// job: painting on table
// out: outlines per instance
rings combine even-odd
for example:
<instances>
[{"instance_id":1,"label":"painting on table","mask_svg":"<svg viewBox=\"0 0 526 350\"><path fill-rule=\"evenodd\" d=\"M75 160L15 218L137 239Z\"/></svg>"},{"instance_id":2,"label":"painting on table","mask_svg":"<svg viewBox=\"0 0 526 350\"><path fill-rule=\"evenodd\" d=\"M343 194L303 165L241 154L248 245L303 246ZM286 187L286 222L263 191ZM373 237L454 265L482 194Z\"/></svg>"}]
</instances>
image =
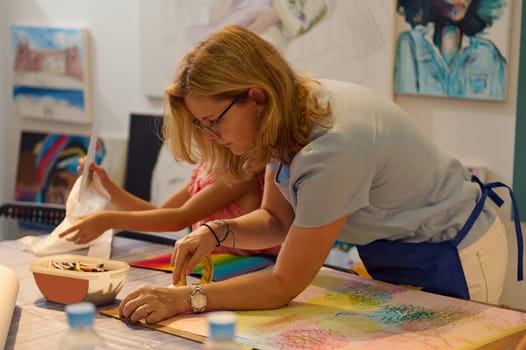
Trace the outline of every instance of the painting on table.
<instances>
[{"instance_id":1,"label":"painting on table","mask_svg":"<svg viewBox=\"0 0 526 350\"><path fill-rule=\"evenodd\" d=\"M14 78L12 95L17 114L23 117L78 123L87 123L91 121L91 106L90 101L88 32L82 29L46 27L22 26L16 25L11 27L11 49L13 57L12 69Z\"/></svg>"},{"instance_id":2,"label":"painting on table","mask_svg":"<svg viewBox=\"0 0 526 350\"><path fill-rule=\"evenodd\" d=\"M526 330L526 313L438 295L394 285L327 268L323 268L308 288L292 301L287 307L271 310L237 311L236 341L253 348L264 349L357 349L363 350L392 349L419 350L476 349L522 331ZM193 314L174 317L149 326L155 329L196 340L204 340L208 333L206 314ZM102 314L118 317L117 309L107 309Z\"/></svg>"}]
</instances>

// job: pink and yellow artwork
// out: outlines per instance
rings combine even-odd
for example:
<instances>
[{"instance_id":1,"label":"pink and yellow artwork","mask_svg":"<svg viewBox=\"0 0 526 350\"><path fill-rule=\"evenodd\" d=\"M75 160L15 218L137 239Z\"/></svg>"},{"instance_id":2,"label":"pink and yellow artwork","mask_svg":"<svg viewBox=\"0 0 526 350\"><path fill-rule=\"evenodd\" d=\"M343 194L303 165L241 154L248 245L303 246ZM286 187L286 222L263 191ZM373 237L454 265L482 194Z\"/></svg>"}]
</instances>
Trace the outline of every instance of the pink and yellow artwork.
<instances>
[{"instance_id":1,"label":"pink and yellow artwork","mask_svg":"<svg viewBox=\"0 0 526 350\"><path fill-rule=\"evenodd\" d=\"M526 313L438 295L385 283L330 269L323 268L308 288L283 309L237 312L236 340L250 348L265 349L346 349L367 350L390 349L421 350L476 349L525 330L526 326ZM195 340L203 340L207 335L206 313L180 316L161 321L152 328ZM105 314L115 316L115 312L105 310Z\"/></svg>"}]
</instances>

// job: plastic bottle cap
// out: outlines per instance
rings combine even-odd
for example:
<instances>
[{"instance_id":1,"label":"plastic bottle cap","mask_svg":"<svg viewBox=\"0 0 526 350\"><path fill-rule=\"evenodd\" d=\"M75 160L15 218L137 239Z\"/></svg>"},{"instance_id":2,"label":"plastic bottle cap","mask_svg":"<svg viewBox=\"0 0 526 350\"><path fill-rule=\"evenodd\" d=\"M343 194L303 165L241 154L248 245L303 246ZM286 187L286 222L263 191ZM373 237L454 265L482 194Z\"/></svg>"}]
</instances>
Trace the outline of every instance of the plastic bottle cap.
<instances>
[{"instance_id":1,"label":"plastic bottle cap","mask_svg":"<svg viewBox=\"0 0 526 350\"><path fill-rule=\"evenodd\" d=\"M82 302L82 303L66 305L65 310L67 314L68 323L71 328L80 327L90 327L93 325L93 321L95 313L95 307L92 303L86 302Z\"/></svg>"},{"instance_id":2,"label":"plastic bottle cap","mask_svg":"<svg viewBox=\"0 0 526 350\"><path fill-rule=\"evenodd\" d=\"M235 331L236 317L235 313L231 312L223 311L213 312L208 314L209 333L209 337L213 339L230 339L234 338Z\"/></svg>"}]
</instances>

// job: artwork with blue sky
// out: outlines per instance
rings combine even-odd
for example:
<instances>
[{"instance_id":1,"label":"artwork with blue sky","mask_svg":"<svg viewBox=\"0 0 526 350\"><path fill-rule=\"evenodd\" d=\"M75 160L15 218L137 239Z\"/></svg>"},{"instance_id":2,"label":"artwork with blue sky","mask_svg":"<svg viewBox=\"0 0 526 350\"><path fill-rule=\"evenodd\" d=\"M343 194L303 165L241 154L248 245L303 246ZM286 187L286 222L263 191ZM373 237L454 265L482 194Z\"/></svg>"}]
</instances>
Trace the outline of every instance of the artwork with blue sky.
<instances>
[{"instance_id":1,"label":"artwork with blue sky","mask_svg":"<svg viewBox=\"0 0 526 350\"><path fill-rule=\"evenodd\" d=\"M21 26L12 26L11 31L11 48L13 60L12 64L14 76L13 93L13 98L18 116L79 123L86 123L90 121L90 116L88 63L88 39L87 32L81 29Z\"/></svg>"}]
</instances>

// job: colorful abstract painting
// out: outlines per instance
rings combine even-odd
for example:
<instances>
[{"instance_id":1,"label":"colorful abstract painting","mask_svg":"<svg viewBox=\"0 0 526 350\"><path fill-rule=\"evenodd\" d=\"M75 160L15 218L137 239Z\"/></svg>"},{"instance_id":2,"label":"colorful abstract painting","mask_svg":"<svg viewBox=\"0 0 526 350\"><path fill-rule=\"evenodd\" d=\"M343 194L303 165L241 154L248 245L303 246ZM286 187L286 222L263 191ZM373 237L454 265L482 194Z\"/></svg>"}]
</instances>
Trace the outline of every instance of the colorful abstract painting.
<instances>
[{"instance_id":1,"label":"colorful abstract painting","mask_svg":"<svg viewBox=\"0 0 526 350\"><path fill-rule=\"evenodd\" d=\"M24 117L79 123L87 123L91 120L89 95L88 35L86 30L70 28L38 27L27 26L12 26L11 31L12 44L14 85L12 97L16 107L17 114Z\"/></svg>"},{"instance_id":2,"label":"colorful abstract painting","mask_svg":"<svg viewBox=\"0 0 526 350\"><path fill-rule=\"evenodd\" d=\"M237 312L236 340L250 348L265 349L340 349L373 350L383 349L426 350L476 349L526 329L526 313L414 290L385 283L330 269L323 268L308 288L292 301L287 307L271 310ZM171 318L152 326L152 328L195 340L204 339L207 334L206 314L193 314ZM109 309L102 312L116 318L119 312Z\"/></svg>"},{"instance_id":3,"label":"colorful abstract painting","mask_svg":"<svg viewBox=\"0 0 526 350\"><path fill-rule=\"evenodd\" d=\"M65 204L68 195L78 176L77 168L79 164L79 158L86 156L89 143L89 136L85 135L23 131L21 135L18 157L18 164L15 187L14 200L32 202L57 204L61 205ZM95 161L103 166L112 180L118 184L122 184L124 175L123 171L126 148L126 139L104 138L98 138L95 157Z\"/></svg>"},{"instance_id":4,"label":"colorful abstract painting","mask_svg":"<svg viewBox=\"0 0 526 350\"><path fill-rule=\"evenodd\" d=\"M222 254L211 254L212 261L214 265L214 281L219 281L239 275L265 268L273 264L274 262L273 258L262 256L240 256L220 253ZM162 255L153 257L137 261L130 262L129 265L134 267L138 267L170 272L174 270L170 263L171 253ZM200 264L192 271L192 275L201 275L202 265Z\"/></svg>"}]
</instances>

